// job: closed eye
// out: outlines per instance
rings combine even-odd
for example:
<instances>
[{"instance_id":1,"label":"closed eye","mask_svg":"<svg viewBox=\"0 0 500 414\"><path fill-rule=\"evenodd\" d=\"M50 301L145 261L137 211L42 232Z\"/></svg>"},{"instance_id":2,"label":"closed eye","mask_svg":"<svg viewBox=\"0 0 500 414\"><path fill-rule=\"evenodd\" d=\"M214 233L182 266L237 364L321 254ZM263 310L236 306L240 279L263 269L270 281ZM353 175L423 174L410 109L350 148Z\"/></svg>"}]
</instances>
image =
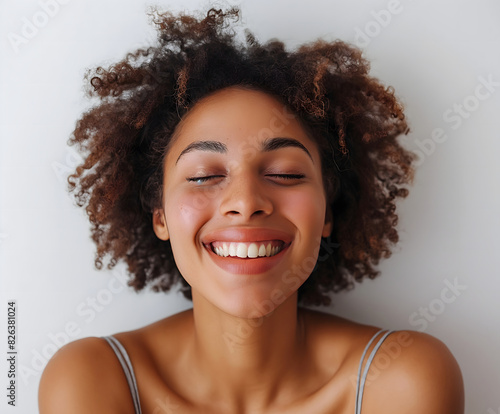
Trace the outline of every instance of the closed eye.
<instances>
[{"instance_id":1,"label":"closed eye","mask_svg":"<svg viewBox=\"0 0 500 414\"><path fill-rule=\"evenodd\" d=\"M197 184L201 184L206 183L210 181L219 179L224 177L224 175L207 175L209 176L189 177L185 179L189 182L193 182ZM266 177L274 178L280 180L300 180L306 177L304 174L266 174Z\"/></svg>"},{"instance_id":2,"label":"closed eye","mask_svg":"<svg viewBox=\"0 0 500 414\"><path fill-rule=\"evenodd\" d=\"M305 178L305 175L301 174L267 174L268 177L273 177L285 179L301 179Z\"/></svg>"},{"instance_id":3,"label":"closed eye","mask_svg":"<svg viewBox=\"0 0 500 414\"><path fill-rule=\"evenodd\" d=\"M306 176L303 174L266 174L266 177L272 182L278 185L293 185L301 183Z\"/></svg>"},{"instance_id":4,"label":"closed eye","mask_svg":"<svg viewBox=\"0 0 500 414\"><path fill-rule=\"evenodd\" d=\"M224 177L223 175L208 175L210 176L193 177L189 177L185 179L189 182L193 182L197 184L202 184L208 182L208 181Z\"/></svg>"}]
</instances>

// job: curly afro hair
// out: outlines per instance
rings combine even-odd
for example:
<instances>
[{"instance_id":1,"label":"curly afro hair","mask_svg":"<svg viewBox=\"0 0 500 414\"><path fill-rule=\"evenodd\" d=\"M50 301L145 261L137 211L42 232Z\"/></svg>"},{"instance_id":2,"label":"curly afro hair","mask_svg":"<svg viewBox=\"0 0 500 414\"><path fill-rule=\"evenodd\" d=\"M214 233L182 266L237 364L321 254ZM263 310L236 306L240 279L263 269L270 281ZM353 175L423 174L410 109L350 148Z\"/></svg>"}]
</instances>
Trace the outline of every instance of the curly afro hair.
<instances>
[{"instance_id":1,"label":"curly afro hair","mask_svg":"<svg viewBox=\"0 0 500 414\"><path fill-rule=\"evenodd\" d=\"M409 132L402 108L391 87L386 87L369 75L369 65L359 50L341 41L327 42L320 40L288 52L282 42L274 39L262 45L248 30L242 38L237 30L240 10L233 8L225 11L213 9L200 16L152 11L151 18L158 31L158 44L129 54L121 61L106 68L98 67L86 73L87 93L100 101L80 118L69 141L70 145L77 145L85 160L67 180L78 205L85 208L90 220L92 237L97 247L95 265L100 269L106 263L110 269L123 259L131 276L129 284L139 291L149 284L154 291L167 291L178 282L186 298L191 298L191 289L176 267L169 241L157 239L152 226L152 211L161 207L164 156L168 143L181 119L200 99L220 89L237 86L260 90L277 98L299 117L317 144L322 157L322 167L328 206L334 218L332 231L311 275L299 289L299 303L306 305L329 305L329 293L352 287L354 281L377 276L376 266L381 258L390 257L392 245L398 241L396 200L408 194L407 186L413 179L413 155L399 144L396 138Z\"/></svg>"}]
</instances>

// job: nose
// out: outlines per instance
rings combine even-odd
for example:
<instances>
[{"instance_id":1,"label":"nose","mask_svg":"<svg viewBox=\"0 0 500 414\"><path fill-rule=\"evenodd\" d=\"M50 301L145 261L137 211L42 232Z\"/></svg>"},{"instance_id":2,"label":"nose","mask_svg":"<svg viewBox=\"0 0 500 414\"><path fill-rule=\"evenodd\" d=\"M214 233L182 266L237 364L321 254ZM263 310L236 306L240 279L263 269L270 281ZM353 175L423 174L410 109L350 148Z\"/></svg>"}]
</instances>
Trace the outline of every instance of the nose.
<instances>
[{"instance_id":1,"label":"nose","mask_svg":"<svg viewBox=\"0 0 500 414\"><path fill-rule=\"evenodd\" d=\"M257 216L261 216L270 215L273 210L273 204L271 197L270 189L266 189L264 184L258 176L249 172L243 172L232 176L225 189L220 205L220 213L224 216L240 217L247 220Z\"/></svg>"}]
</instances>

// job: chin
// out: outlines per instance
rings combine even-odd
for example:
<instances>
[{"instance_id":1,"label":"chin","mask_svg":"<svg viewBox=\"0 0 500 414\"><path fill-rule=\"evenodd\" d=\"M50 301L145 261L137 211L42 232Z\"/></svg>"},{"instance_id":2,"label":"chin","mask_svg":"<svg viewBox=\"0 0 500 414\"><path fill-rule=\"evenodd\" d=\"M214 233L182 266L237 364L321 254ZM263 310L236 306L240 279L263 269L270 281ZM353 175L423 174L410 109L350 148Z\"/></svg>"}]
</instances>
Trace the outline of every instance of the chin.
<instances>
[{"instance_id":1,"label":"chin","mask_svg":"<svg viewBox=\"0 0 500 414\"><path fill-rule=\"evenodd\" d=\"M218 308L228 314L235 317L245 319L259 319L267 317L274 313L277 309L282 307L284 303L291 303L295 298L295 309L296 307L296 295L292 292L288 292L288 296L278 289L274 289L272 295L268 289L264 292L255 292L247 291L241 294L242 295L234 294L230 295L231 299L229 302L223 303Z\"/></svg>"}]
</instances>

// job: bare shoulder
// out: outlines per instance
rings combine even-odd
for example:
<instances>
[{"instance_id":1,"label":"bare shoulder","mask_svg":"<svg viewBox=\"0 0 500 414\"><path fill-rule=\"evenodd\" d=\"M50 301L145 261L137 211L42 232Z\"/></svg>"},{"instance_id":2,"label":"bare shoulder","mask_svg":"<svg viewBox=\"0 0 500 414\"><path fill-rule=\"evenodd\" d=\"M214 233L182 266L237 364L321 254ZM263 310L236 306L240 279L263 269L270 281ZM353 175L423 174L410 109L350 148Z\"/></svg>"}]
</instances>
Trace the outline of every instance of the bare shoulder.
<instances>
[{"instance_id":1,"label":"bare shoulder","mask_svg":"<svg viewBox=\"0 0 500 414\"><path fill-rule=\"evenodd\" d=\"M54 414L70 412L74 414L87 413L107 413L134 414L134 407L128 383L118 358L105 338L89 337L71 342L58 350L48 363L42 375L39 388L39 409L41 414L49 413ZM171 316L136 330L112 334L125 348L134 368L136 377L141 377L142 381L138 383L140 394L142 384L149 385L148 379L155 376L150 373L157 373L162 365L171 366L179 353L179 348L191 319L189 310ZM171 364L160 364L166 360ZM174 337L175 341L170 340Z\"/></svg>"},{"instance_id":2,"label":"bare shoulder","mask_svg":"<svg viewBox=\"0 0 500 414\"><path fill-rule=\"evenodd\" d=\"M128 413L133 406L129 395L128 386L120 365L113 351L104 339L95 337L90 337L77 340L64 346L56 352L47 365L42 375L39 388L39 409L41 414L49 413L54 414L71 412L75 414L92 412L97 413Z\"/></svg>"},{"instance_id":3,"label":"bare shoulder","mask_svg":"<svg viewBox=\"0 0 500 414\"><path fill-rule=\"evenodd\" d=\"M369 370L363 400L363 405L370 408L370 412L387 414L404 412L409 414L424 412L428 414L464 414L464 391L462 375L458 363L446 345L438 339L428 334L412 331L397 331L388 336L378 351Z\"/></svg>"},{"instance_id":4,"label":"bare shoulder","mask_svg":"<svg viewBox=\"0 0 500 414\"><path fill-rule=\"evenodd\" d=\"M361 406L367 411L374 414L412 413L441 414L464 414L464 391L462 375L458 363L446 345L438 339L428 334L405 330L390 333L377 351L368 371ZM323 366L332 366L333 378L338 375L350 379L347 400L354 402L356 382L360 360L364 350L373 336L381 328L361 324L337 316L315 311L303 310L305 324L311 327L312 343L316 344L315 351L319 361L323 362ZM364 359L364 363L378 342L376 339L370 346Z\"/></svg>"}]
</instances>

